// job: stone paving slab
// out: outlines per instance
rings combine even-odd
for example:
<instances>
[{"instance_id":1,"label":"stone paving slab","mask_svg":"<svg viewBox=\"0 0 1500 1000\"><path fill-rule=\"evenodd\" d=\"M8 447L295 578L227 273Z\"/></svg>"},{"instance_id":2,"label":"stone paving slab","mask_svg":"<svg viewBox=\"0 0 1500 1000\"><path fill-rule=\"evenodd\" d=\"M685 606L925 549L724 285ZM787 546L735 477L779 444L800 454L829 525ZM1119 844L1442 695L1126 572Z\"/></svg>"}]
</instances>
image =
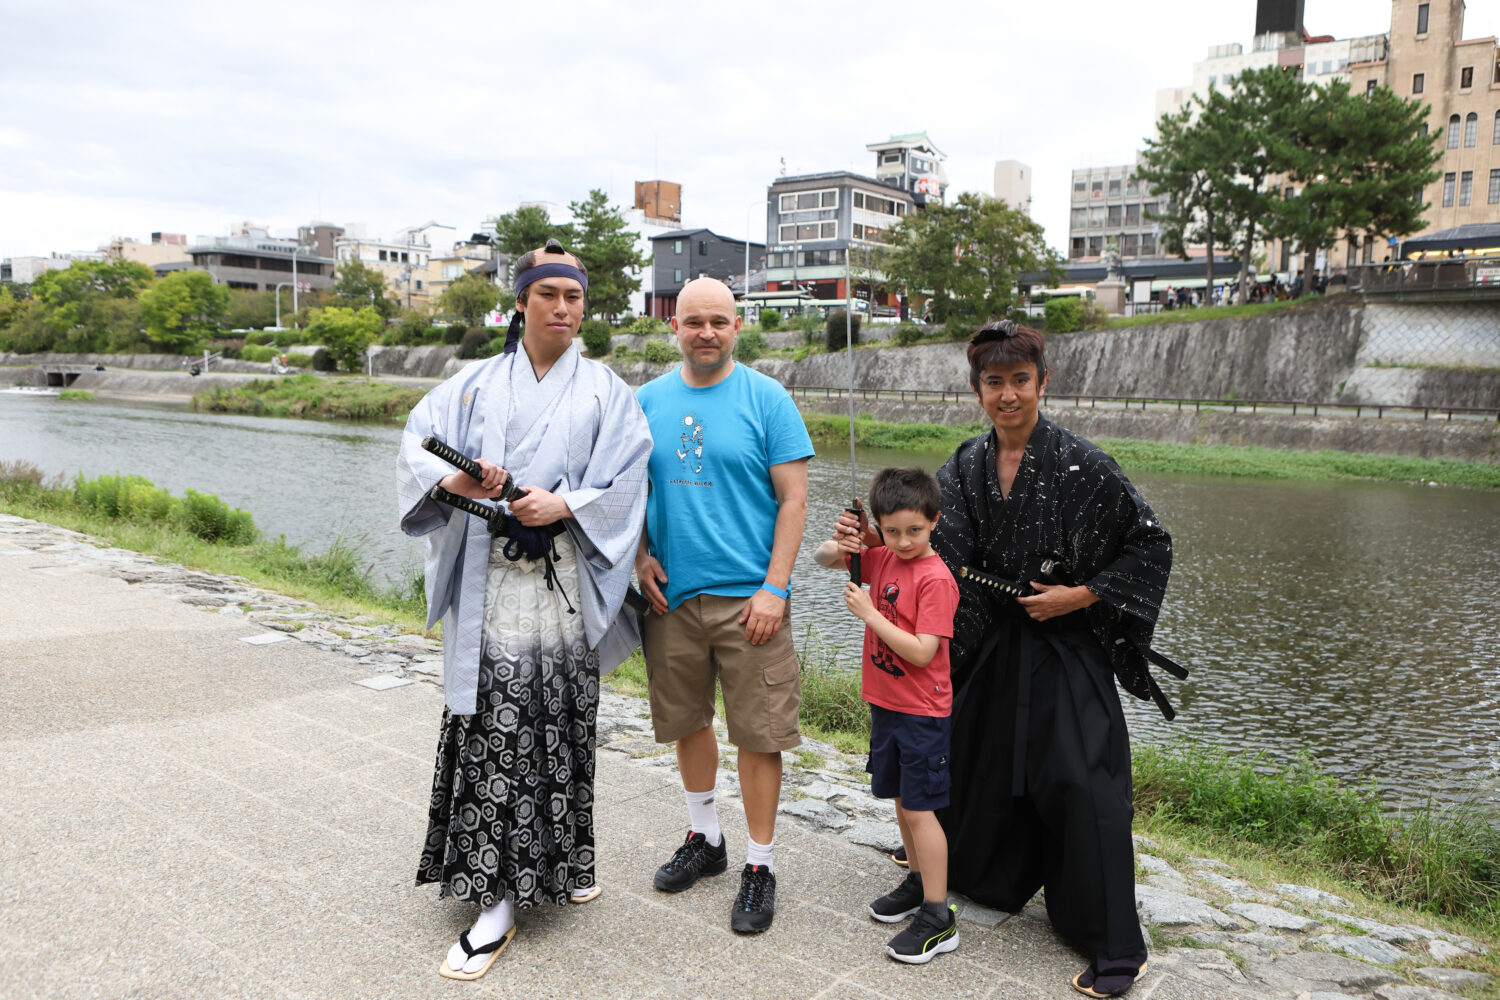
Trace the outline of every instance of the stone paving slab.
<instances>
[{"instance_id":1,"label":"stone paving slab","mask_svg":"<svg viewBox=\"0 0 1500 1000\"><path fill-rule=\"evenodd\" d=\"M895 928L868 920L863 907L902 877L885 855L821 825L847 813L849 827L884 823L883 804L867 799L853 758L830 759L783 803L807 803L777 825L778 914L770 932L748 939L729 932L726 915L736 887L733 871L674 897L653 891L650 874L682 839L685 817L673 756L599 751L596 820L602 897L590 904L525 911L517 938L484 981L456 985L435 975L439 959L474 911L414 883L442 703L441 689L420 669L382 675L417 681L382 691L357 686L374 672L355 654L386 641L386 632L332 620L307 606L119 551L98 552L70 533L1 516L0 613L0 934L0 997L327 998L518 997L659 998L1048 998L1074 996L1067 982L1086 959L1057 937L1036 901L1014 916L974 907L961 921L961 948L923 967L898 966L882 953ZM1144 998L1267 998L1322 988L1365 998L1403 976L1351 958L1295 952L1301 941L1236 931L1195 949L1160 947L1132 995ZM278 608L279 623L313 621L339 642L246 643L268 627L221 610L261 606ZM600 711L624 751L649 737L631 700L607 694ZM744 853L744 822L731 774L724 775L721 815L733 855ZM431 653L431 642L417 638L390 646L413 663ZM1237 920L1195 898L1213 923L1237 927ZM1236 963L1221 948L1254 948ZM208 593L233 603L179 600ZM1301 906L1332 902L1309 892Z\"/></svg>"}]
</instances>

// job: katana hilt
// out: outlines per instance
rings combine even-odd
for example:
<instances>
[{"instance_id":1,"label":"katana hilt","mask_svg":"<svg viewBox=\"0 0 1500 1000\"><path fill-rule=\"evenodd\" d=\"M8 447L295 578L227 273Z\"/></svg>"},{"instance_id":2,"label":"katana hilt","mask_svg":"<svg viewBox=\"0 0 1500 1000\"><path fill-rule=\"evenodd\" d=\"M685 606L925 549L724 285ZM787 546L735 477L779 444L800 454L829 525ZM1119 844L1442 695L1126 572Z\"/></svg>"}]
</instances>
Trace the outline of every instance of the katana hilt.
<instances>
[{"instance_id":1,"label":"katana hilt","mask_svg":"<svg viewBox=\"0 0 1500 1000\"><path fill-rule=\"evenodd\" d=\"M423 449L447 462L477 481L483 481L483 472L477 461L464 455L432 435L423 438L421 445ZM515 486L513 478L507 473L498 496L500 500L511 502L526 495L526 491Z\"/></svg>"}]
</instances>

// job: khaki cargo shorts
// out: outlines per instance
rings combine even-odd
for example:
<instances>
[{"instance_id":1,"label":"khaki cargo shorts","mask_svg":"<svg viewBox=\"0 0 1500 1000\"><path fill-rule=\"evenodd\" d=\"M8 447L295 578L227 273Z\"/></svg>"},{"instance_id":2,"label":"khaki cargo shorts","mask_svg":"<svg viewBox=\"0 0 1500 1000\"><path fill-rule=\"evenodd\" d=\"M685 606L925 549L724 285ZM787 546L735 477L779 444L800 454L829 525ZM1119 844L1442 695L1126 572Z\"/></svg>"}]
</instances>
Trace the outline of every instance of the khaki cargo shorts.
<instances>
[{"instance_id":1,"label":"khaki cargo shorts","mask_svg":"<svg viewBox=\"0 0 1500 1000\"><path fill-rule=\"evenodd\" d=\"M751 646L738 619L749 598L704 595L688 598L666 615L646 614L643 643L655 740L660 743L674 742L713 723L716 677L722 687L729 741L742 749L768 753L789 749L802 743L798 729L800 682L788 608L778 633L761 646Z\"/></svg>"}]
</instances>

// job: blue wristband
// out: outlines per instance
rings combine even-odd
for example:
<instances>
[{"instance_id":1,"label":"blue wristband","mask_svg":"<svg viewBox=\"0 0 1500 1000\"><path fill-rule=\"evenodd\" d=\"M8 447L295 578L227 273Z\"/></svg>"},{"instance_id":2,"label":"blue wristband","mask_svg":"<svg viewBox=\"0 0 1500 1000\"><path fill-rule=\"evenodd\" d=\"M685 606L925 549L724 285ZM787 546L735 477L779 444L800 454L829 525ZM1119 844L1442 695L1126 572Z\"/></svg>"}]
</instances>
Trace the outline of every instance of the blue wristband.
<instances>
[{"instance_id":1,"label":"blue wristband","mask_svg":"<svg viewBox=\"0 0 1500 1000\"><path fill-rule=\"evenodd\" d=\"M764 590L783 600L787 599L789 595L789 590L773 585L768 582L763 582L759 589Z\"/></svg>"}]
</instances>

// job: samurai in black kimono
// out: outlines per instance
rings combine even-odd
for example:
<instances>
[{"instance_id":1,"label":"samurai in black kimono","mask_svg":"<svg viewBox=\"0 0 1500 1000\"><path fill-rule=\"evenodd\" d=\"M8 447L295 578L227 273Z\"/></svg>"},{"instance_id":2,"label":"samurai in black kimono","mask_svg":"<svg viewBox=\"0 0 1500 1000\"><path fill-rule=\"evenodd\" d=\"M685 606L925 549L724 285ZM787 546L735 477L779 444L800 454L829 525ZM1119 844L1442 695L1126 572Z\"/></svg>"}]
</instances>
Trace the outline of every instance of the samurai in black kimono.
<instances>
[{"instance_id":1,"label":"samurai in black kimono","mask_svg":"<svg viewBox=\"0 0 1500 1000\"><path fill-rule=\"evenodd\" d=\"M1139 697L1153 697L1170 713L1145 664L1171 564L1171 537L1114 461L1096 446L1040 416L1036 408L1046 381L1039 334L1009 322L982 328L970 349L972 383L996 429L962 443L938 474L944 500L932 543L959 581L961 596L950 649L954 693L951 745L952 805L939 813L949 840L950 886L981 903L1016 913L1043 887L1048 915L1059 933L1094 959L1074 985L1090 996L1118 995L1145 966L1146 953L1135 904L1130 745L1114 678ZM994 578L1077 595L1083 606L1038 622L1022 600L996 589ZM1009 465L1002 469L1000 450L1009 441ZM1004 387L1015 373L1019 386Z\"/></svg>"}]
</instances>

